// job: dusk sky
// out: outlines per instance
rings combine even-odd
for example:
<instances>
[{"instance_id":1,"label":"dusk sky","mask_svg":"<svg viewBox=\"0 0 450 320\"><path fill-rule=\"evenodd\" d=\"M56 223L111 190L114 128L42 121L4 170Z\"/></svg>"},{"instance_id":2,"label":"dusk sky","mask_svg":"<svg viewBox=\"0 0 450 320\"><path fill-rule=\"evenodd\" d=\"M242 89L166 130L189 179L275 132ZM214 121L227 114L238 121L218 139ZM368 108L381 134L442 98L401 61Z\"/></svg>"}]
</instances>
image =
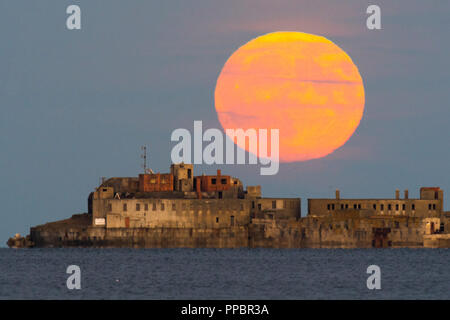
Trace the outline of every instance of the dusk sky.
<instances>
[{"instance_id":1,"label":"dusk sky","mask_svg":"<svg viewBox=\"0 0 450 320\"><path fill-rule=\"evenodd\" d=\"M7 238L18 232L26 236L31 226L70 217L73 213L87 212L87 197L99 183L100 177L135 176L141 172L140 145L148 146L150 167L157 172L169 172L171 147L170 135L174 129L185 128L192 131L194 120L202 120L204 128L221 128L214 105L214 92L217 79L227 59L240 47L254 38L274 31L298 31L326 37L345 51L357 67L364 83L365 101L363 117L353 136L340 148L326 157L303 162L281 163L278 175L261 177L258 165L222 165L222 172L240 178L245 185L261 184L264 196L301 197L305 216L307 198L334 197L334 189L341 189L341 197L393 198L395 189L409 189L410 197L417 197L420 186L440 186L445 192L444 207L448 211L449 192L450 134L447 126L450 116L450 41L450 1L350 1L253 0L127 1L27 1L17 0L0 2L0 189L1 211L0 246L6 246ZM82 13L82 30L69 31L66 27L66 7L71 4L80 5ZM378 4L381 9L382 30L367 30L366 25L368 4ZM214 173L218 166L195 166L194 174Z\"/></svg>"}]
</instances>

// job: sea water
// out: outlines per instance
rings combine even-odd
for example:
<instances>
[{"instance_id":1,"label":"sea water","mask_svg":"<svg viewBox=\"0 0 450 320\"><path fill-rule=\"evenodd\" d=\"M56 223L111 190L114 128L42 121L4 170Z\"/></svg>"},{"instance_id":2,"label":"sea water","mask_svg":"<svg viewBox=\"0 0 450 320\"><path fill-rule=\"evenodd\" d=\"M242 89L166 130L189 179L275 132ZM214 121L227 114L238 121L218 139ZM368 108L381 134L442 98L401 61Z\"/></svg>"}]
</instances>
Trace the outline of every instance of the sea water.
<instances>
[{"instance_id":1,"label":"sea water","mask_svg":"<svg viewBox=\"0 0 450 320\"><path fill-rule=\"evenodd\" d=\"M450 299L450 249L445 249L92 249L4 249L0 250L0 299ZM371 275L366 271L370 265L380 266L381 289L368 289L367 280ZM67 279L72 275L65 272L70 265L79 266L81 289L68 290Z\"/></svg>"}]
</instances>

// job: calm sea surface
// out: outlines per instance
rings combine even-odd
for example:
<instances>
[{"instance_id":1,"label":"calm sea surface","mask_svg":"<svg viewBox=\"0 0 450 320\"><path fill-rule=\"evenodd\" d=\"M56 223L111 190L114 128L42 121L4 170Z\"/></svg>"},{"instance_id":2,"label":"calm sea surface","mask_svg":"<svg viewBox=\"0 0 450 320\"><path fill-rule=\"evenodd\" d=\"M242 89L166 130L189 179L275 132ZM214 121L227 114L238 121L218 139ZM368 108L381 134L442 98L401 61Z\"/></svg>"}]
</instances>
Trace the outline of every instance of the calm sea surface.
<instances>
[{"instance_id":1,"label":"calm sea surface","mask_svg":"<svg viewBox=\"0 0 450 320\"><path fill-rule=\"evenodd\" d=\"M450 299L450 249L375 249L365 250L333 249L113 249L6 249L0 249L0 299ZM69 265L78 265L81 270L81 290L68 290L66 286L67 275L66 270ZM381 268L381 290L368 290L366 284L368 276L367 267L374 264Z\"/></svg>"}]
</instances>

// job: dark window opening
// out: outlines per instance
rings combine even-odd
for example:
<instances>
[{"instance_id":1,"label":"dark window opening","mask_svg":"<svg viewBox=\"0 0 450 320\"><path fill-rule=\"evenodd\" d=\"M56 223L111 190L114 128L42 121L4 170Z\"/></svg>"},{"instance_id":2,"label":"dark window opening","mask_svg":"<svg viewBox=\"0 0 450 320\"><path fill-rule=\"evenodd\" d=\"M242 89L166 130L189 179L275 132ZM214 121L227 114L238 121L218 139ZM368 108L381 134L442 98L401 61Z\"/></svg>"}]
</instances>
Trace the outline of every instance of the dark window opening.
<instances>
[{"instance_id":1,"label":"dark window opening","mask_svg":"<svg viewBox=\"0 0 450 320\"><path fill-rule=\"evenodd\" d=\"M353 208L354 206L354 209L357 209L357 204L354 204Z\"/></svg>"},{"instance_id":2,"label":"dark window opening","mask_svg":"<svg viewBox=\"0 0 450 320\"><path fill-rule=\"evenodd\" d=\"M384 204L381 204L380 207L381 207L381 211L385 210L384 209Z\"/></svg>"},{"instance_id":3,"label":"dark window opening","mask_svg":"<svg viewBox=\"0 0 450 320\"><path fill-rule=\"evenodd\" d=\"M341 209L344 209L344 205L342 203L341 205Z\"/></svg>"},{"instance_id":4,"label":"dark window opening","mask_svg":"<svg viewBox=\"0 0 450 320\"><path fill-rule=\"evenodd\" d=\"M431 210L431 204L428 204L428 209Z\"/></svg>"},{"instance_id":5,"label":"dark window opening","mask_svg":"<svg viewBox=\"0 0 450 320\"><path fill-rule=\"evenodd\" d=\"M373 204L373 209L376 210L376 204Z\"/></svg>"},{"instance_id":6,"label":"dark window opening","mask_svg":"<svg viewBox=\"0 0 450 320\"><path fill-rule=\"evenodd\" d=\"M220 218L216 217L216 223L220 222L219 221L219 219Z\"/></svg>"},{"instance_id":7,"label":"dark window opening","mask_svg":"<svg viewBox=\"0 0 450 320\"><path fill-rule=\"evenodd\" d=\"M227 184L227 180L228 179L225 178L221 179L221 183L222 185L226 185Z\"/></svg>"},{"instance_id":8,"label":"dark window opening","mask_svg":"<svg viewBox=\"0 0 450 320\"><path fill-rule=\"evenodd\" d=\"M335 210L335 204L332 204L331 208L332 206L332 210Z\"/></svg>"},{"instance_id":9,"label":"dark window opening","mask_svg":"<svg viewBox=\"0 0 450 320\"><path fill-rule=\"evenodd\" d=\"M187 171L188 175L188 179L191 179L192 172L191 169L188 169Z\"/></svg>"},{"instance_id":10,"label":"dark window opening","mask_svg":"<svg viewBox=\"0 0 450 320\"><path fill-rule=\"evenodd\" d=\"M216 178L212 178L211 181L212 184L215 185L216 185L216 184L217 179Z\"/></svg>"},{"instance_id":11,"label":"dark window opening","mask_svg":"<svg viewBox=\"0 0 450 320\"><path fill-rule=\"evenodd\" d=\"M218 194L219 199L222 199L223 198L223 194L222 191L219 191Z\"/></svg>"},{"instance_id":12,"label":"dark window opening","mask_svg":"<svg viewBox=\"0 0 450 320\"><path fill-rule=\"evenodd\" d=\"M255 203L256 202L252 201L252 209L256 208L255 207Z\"/></svg>"},{"instance_id":13,"label":"dark window opening","mask_svg":"<svg viewBox=\"0 0 450 320\"><path fill-rule=\"evenodd\" d=\"M327 204L327 210L330 210L331 206L330 204Z\"/></svg>"},{"instance_id":14,"label":"dark window opening","mask_svg":"<svg viewBox=\"0 0 450 320\"><path fill-rule=\"evenodd\" d=\"M103 192L106 192L107 190L108 189L103 189Z\"/></svg>"},{"instance_id":15,"label":"dark window opening","mask_svg":"<svg viewBox=\"0 0 450 320\"><path fill-rule=\"evenodd\" d=\"M261 204L258 204L258 210L261 210L262 208Z\"/></svg>"},{"instance_id":16,"label":"dark window opening","mask_svg":"<svg viewBox=\"0 0 450 320\"><path fill-rule=\"evenodd\" d=\"M136 211L140 211L140 205L138 202L136 205Z\"/></svg>"},{"instance_id":17,"label":"dark window opening","mask_svg":"<svg viewBox=\"0 0 450 320\"><path fill-rule=\"evenodd\" d=\"M406 209L406 205L404 204L402 204L402 210L405 210Z\"/></svg>"},{"instance_id":18,"label":"dark window opening","mask_svg":"<svg viewBox=\"0 0 450 320\"><path fill-rule=\"evenodd\" d=\"M388 210L391 210L392 207L391 204L388 204Z\"/></svg>"},{"instance_id":19,"label":"dark window opening","mask_svg":"<svg viewBox=\"0 0 450 320\"><path fill-rule=\"evenodd\" d=\"M396 204L396 210L399 210L399 206L400 205Z\"/></svg>"},{"instance_id":20,"label":"dark window opening","mask_svg":"<svg viewBox=\"0 0 450 320\"><path fill-rule=\"evenodd\" d=\"M436 204L433 204L433 210L436 210Z\"/></svg>"},{"instance_id":21,"label":"dark window opening","mask_svg":"<svg viewBox=\"0 0 450 320\"><path fill-rule=\"evenodd\" d=\"M412 204L412 210L415 210L415 204Z\"/></svg>"},{"instance_id":22,"label":"dark window opening","mask_svg":"<svg viewBox=\"0 0 450 320\"><path fill-rule=\"evenodd\" d=\"M358 209L361 209L361 204L358 204Z\"/></svg>"}]
</instances>

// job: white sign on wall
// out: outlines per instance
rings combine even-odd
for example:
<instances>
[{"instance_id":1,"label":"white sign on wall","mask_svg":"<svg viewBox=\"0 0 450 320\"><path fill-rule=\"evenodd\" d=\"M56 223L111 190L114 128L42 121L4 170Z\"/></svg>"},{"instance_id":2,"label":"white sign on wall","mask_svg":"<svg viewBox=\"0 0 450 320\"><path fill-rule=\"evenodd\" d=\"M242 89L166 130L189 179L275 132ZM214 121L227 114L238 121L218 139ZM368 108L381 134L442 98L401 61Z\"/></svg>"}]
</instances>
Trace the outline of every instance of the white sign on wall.
<instances>
[{"instance_id":1,"label":"white sign on wall","mask_svg":"<svg viewBox=\"0 0 450 320\"><path fill-rule=\"evenodd\" d=\"M94 222L96 226L97 225L101 225L104 226L105 224L105 218L96 218Z\"/></svg>"}]
</instances>

